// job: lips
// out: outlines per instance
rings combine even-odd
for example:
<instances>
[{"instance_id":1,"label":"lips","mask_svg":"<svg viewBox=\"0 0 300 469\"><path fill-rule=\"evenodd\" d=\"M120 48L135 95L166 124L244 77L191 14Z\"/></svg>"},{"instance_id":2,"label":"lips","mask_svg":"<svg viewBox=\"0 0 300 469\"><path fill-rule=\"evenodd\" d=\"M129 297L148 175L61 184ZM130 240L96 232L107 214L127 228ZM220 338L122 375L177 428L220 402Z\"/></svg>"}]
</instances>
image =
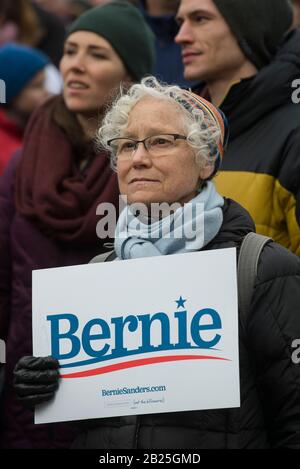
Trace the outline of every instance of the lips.
<instances>
[{"instance_id":1,"label":"lips","mask_svg":"<svg viewBox=\"0 0 300 469\"><path fill-rule=\"evenodd\" d=\"M184 64L186 64L193 61L194 59L203 54L200 52L191 52L187 51L182 54L182 60Z\"/></svg>"},{"instance_id":2,"label":"lips","mask_svg":"<svg viewBox=\"0 0 300 469\"><path fill-rule=\"evenodd\" d=\"M134 179L130 180L130 184L135 183L144 183L151 182L149 183L154 182L160 182L157 180L155 180L147 178L132 178Z\"/></svg>"},{"instance_id":3,"label":"lips","mask_svg":"<svg viewBox=\"0 0 300 469\"><path fill-rule=\"evenodd\" d=\"M72 90L84 90L89 88L89 86L83 82L76 80L71 80L67 82L67 87Z\"/></svg>"}]
</instances>

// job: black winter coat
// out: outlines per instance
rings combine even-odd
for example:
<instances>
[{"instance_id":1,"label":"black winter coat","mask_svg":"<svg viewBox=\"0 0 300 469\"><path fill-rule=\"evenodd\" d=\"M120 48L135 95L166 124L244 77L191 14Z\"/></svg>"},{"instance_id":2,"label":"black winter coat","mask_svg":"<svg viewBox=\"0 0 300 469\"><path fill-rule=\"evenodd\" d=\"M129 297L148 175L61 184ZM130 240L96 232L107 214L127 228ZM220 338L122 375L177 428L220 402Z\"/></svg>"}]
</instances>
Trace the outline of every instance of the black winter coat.
<instances>
[{"instance_id":1,"label":"black winter coat","mask_svg":"<svg viewBox=\"0 0 300 469\"><path fill-rule=\"evenodd\" d=\"M291 357L293 352L292 345L293 340L300 337L300 260L284 248L272 242L264 248L259 261L258 276L247 321L246 334L240 329L240 367L241 407L234 409L180 412L91 420L84 423L84 430L73 444L74 448L117 449L141 448L146 449L216 449L239 448L300 448L300 366L293 363ZM205 249L215 249L239 246L243 237L254 229L252 221L245 210L233 201L226 200L224 208L224 221L220 231L214 240Z\"/></svg>"},{"instance_id":2,"label":"black winter coat","mask_svg":"<svg viewBox=\"0 0 300 469\"><path fill-rule=\"evenodd\" d=\"M300 256L300 105L292 102L293 93L300 96L291 85L300 77L300 30L296 30L288 35L270 64L262 69L254 76L232 86L220 107L229 119L230 136L229 143L222 162L221 171L214 180L219 193L238 202L247 209L255 222L257 232L270 237L299 256Z\"/></svg>"}]
</instances>

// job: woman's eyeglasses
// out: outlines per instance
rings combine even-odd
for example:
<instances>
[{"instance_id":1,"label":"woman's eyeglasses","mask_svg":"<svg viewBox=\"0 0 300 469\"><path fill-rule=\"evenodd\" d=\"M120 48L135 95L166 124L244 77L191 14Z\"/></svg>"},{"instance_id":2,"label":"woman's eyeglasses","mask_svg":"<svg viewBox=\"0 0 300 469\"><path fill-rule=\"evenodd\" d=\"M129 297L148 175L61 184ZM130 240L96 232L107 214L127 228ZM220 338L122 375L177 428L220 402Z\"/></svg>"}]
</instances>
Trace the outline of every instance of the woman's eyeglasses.
<instances>
[{"instance_id":1,"label":"woman's eyeglasses","mask_svg":"<svg viewBox=\"0 0 300 469\"><path fill-rule=\"evenodd\" d=\"M127 138L121 137L112 139L107 142L108 145L112 147L115 151L118 158L124 159L131 158L133 154L136 150L139 144L142 143L144 147L151 155L156 156L162 156L171 151L175 148L177 140L186 140L188 137L178 134L158 134L160 135L149 136L142 140L138 140L131 138Z\"/></svg>"}]
</instances>

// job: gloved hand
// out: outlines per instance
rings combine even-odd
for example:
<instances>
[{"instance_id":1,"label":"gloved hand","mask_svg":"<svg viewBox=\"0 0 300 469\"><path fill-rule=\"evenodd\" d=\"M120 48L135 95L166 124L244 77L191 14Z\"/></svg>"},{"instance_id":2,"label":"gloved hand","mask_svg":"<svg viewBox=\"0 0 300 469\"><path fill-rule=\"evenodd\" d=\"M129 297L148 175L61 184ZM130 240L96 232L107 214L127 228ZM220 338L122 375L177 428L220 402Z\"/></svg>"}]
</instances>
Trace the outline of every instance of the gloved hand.
<instances>
[{"instance_id":1,"label":"gloved hand","mask_svg":"<svg viewBox=\"0 0 300 469\"><path fill-rule=\"evenodd\" d=\"M59 382L59 362L50 356L46 357L39 357L25 356L20 359L16 365L14 371L14 384L15 390L19 399L25 407L33 409L37 405L48 401L54 397L55 392L58 388Z\"/></svg>"}]
</instances>

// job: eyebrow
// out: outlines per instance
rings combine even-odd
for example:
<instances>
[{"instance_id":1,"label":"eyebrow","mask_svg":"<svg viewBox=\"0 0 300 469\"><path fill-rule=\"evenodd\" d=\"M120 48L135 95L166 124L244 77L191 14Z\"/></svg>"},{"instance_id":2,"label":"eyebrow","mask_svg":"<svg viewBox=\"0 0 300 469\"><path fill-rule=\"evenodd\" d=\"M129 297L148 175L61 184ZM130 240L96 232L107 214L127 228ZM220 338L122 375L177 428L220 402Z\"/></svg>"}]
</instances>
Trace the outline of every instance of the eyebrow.
<instances>
[{"instance_id":1,"label":"eyebrow","mask_svg":"<svg viewBox=\"0 0 300 469\"><path fill-rule=\"evenodd\" d=\"M156 128L149 128L147 134L148 134L146 138L149 136L153 136L157 135L168 134L178 133L179 132L175 132L173 129L168 130L164 130ZM126 138L130 138L135 139L134 135L136 134L133 132L131 132L125 131L123 136L121 137Z\"/></svg>"},{"instance_id":2,"label":"eyebrow","mask_svg":"<svg viewBox=\"0 0 300 469\"><path fill-rule=\"evenodd\" d=\"M106 48L105 47L92 44L88 44L87 47L88 49L93 50L97 50L107 52L109 52L110 51ZM67 41L65 45L66 46L79 47L78 43L70 42L72 41Z\"/></svg>"},{"instance_id":3,"label":"eyebrow","mask_svg":"<svg viewBox=\"0 0 300 469\"><path fill-rule=\"evenodd\" d=\"M191 18L197 15L207 16L212 17L214 16L213 12L207 11L209 10L200 9L197 9L190 11L184 16ZM182 16L178 15L176 17L176 21L181 21L183 20Z\"/></svg>"}]
</instances>

